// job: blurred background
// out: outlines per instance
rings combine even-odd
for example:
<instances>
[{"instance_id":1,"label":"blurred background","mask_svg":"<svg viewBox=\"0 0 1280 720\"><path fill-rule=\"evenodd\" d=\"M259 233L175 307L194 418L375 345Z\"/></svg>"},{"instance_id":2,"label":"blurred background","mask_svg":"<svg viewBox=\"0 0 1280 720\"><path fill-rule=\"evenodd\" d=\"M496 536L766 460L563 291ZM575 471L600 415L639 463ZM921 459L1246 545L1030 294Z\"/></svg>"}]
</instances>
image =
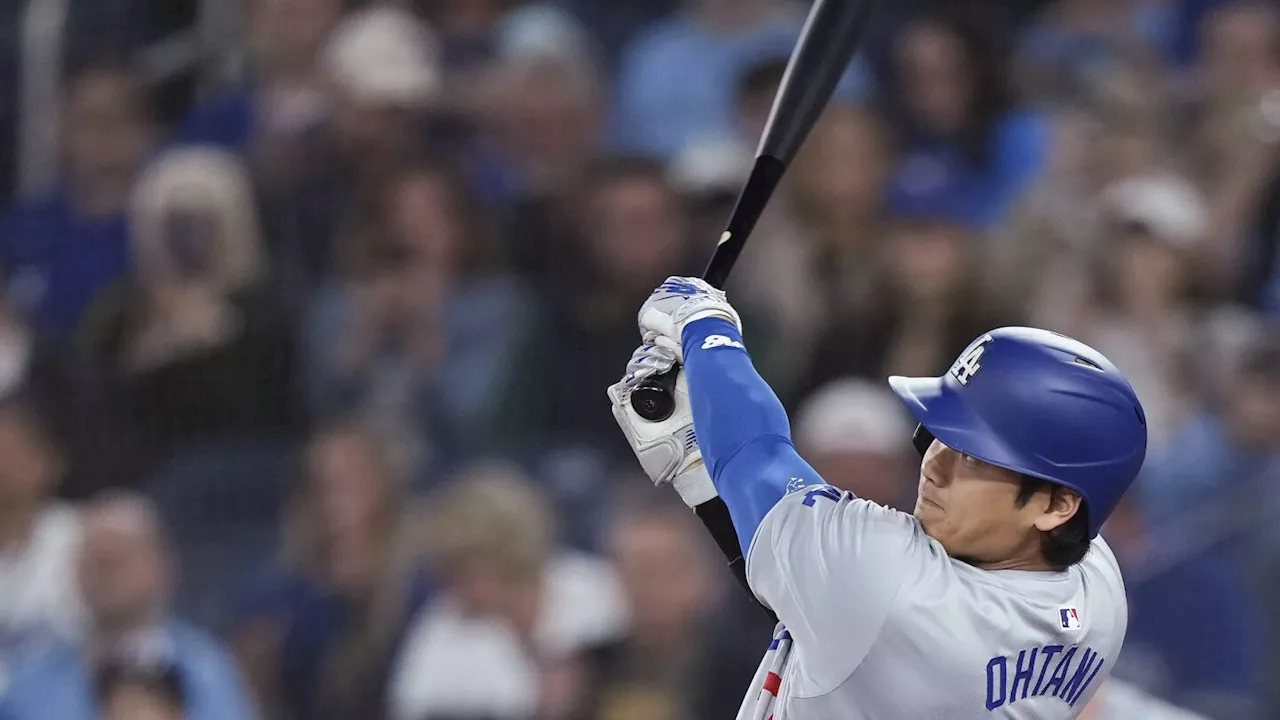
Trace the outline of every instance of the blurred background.
<instances>
[{"instance_id":1,"label":"blurred background","mask_svg":"<svg viewBox=\"0 0 1280 720\"><path fill-rule=\"evenodd\" d=\"M325 0L5 0L0 3L0 708L2 720L695 720L733 717L771 631L734 586L700 525L678 500L649 486L612 421L604 393L637 343L634 310L666 275L700 273L747 170L807 5L787 0L421 0L396 4ZM729 287L758 366L790 410L799 449L830 482L909 511L917 473L908 420L883 383L887 374L939 374L972 337L1001 324L1027 323L1061 331L1098 347L1131 377L1152 422L1145 474L1105 531L1124 567L1133 614L1123 654L1086 718L1280 719L1280 27L1280 6L1263 0L922 0L881 4L864 47L760 224Z\"/></svg>"}]
</instances>

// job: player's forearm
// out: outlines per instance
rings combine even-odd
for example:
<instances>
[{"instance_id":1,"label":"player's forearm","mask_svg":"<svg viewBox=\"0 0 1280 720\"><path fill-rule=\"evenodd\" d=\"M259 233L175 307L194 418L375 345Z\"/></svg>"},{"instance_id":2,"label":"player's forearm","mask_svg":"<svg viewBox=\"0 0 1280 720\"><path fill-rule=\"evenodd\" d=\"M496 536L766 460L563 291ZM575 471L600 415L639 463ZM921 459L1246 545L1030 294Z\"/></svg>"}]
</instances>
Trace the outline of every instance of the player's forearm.
<instances>
[{"instance_id":1,"label":"player's forearm","mask_svg":"<svg viewBox=\"0 0 1280 720\"><path fill-rule=\"evenodd\" d=\"M718 318L709 318L690 323L682 333L684 359L696 432L702 454L718 493L728 507L745 553L763 516L783 497L796 465L804 466L791 445L789 424L784 408L771 389L756 371L741 343L741 336L732 323Z\"/></svg>"}]
</instances>

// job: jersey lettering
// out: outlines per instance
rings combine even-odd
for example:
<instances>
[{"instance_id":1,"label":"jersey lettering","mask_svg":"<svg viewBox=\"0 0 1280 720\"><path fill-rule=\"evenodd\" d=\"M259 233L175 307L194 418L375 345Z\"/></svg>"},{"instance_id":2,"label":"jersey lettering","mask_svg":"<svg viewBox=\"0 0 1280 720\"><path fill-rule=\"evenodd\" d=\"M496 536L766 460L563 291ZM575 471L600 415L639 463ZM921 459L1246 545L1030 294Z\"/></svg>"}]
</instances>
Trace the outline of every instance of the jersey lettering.
<instances>
[{"instance_id":1,"label":"jersey lettering","mask_svg":"<svg viewBox=\"0 0 1280 720\"><path fill-rule=\"evenodd\" d=\"M982 337L965 352L951 367L950 372L961 385L967 385L974 376L982 369L981 360L988 343L992 341L992 337L988 334Z\"/></svg>"},{"instance_id":2,"label":"jersey lettering","mask_svg":"<svg viewBox=\"0 0 1280 720\"><path fill-rule=\"evenodd\" d=\"M823 497L838 502L841 498L843 494L841 491L831 486L824 486L808 491L802 504L810 508L814 505L816 497Z\"/></svg>"},{"instance_id":3,"label":"jersey lettering","mask_svg":"<svg viewBox=\"0 0 1280 720\"><path fill-rule=\"evenodd\" d=\"M745 349L743 344L727 336L715 334L706 337L700 349L711 349L717 347L731 347L741 349Z\"/></svg>"},{"instance_id":4,"label":"jersey lettering","mask_svg":"<svg viewBox=\"0 0 1280 720\"><path fill-rule=\"evenodd\" d=\"M1016 656L994 656L986 665L986 708L990 711L1029 697L1053 696L1073 707L1084 694L1105 663L1105 659L1090 647L1050 645L1021 649ZM1038 665L1039 671L1035 686L1030 685ZM1044 682L1047 673L1049 682Z\"/></svg>"}]
</instances>

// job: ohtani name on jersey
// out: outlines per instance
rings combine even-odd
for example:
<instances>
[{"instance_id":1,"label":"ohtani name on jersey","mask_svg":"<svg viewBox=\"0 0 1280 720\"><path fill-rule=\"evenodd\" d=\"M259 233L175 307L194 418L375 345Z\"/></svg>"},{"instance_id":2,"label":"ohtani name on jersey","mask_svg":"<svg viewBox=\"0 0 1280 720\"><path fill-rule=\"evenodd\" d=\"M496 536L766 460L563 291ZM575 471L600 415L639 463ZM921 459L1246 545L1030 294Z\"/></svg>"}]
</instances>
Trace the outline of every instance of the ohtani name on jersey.
<instances>
[{"instance_id":1,"label":"ohtani name on jersey","mask_svg":"<svg viewBox=\"0 0 1280 720\"><path fill-rule=\"evenodd\" d=\"M1105 658L1090 648L1080 646L1046 645L1023 649L1015 656L998 656L991 658L986 667L986 709L992 710L1032 697L1053 696L1072 706L1082 697L1105 663Z\"/></svg>"}]
</instances>

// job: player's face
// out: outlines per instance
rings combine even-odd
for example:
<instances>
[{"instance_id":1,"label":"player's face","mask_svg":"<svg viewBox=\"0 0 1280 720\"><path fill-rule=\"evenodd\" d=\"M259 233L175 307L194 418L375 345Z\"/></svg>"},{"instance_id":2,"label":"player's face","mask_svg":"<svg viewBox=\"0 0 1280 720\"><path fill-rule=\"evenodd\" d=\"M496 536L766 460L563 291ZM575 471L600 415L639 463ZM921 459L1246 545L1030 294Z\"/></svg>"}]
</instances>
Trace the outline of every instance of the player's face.
<instances>
[{"instance_id":1,"label":"player's face","mask_svg":"<svg viewBox=\"0 0 1280 720\"><path fill-rule=\"evenodd\" d=\"M918 496L914 512L926 533L940 542L951 556L981 567L1007 567L1037 556L1042 509L1037 502L1018 508L1017 501L1021 482L1017 473L994 466L958 452L934 440L922 462Z\"/></svg>"}]
</instances>

